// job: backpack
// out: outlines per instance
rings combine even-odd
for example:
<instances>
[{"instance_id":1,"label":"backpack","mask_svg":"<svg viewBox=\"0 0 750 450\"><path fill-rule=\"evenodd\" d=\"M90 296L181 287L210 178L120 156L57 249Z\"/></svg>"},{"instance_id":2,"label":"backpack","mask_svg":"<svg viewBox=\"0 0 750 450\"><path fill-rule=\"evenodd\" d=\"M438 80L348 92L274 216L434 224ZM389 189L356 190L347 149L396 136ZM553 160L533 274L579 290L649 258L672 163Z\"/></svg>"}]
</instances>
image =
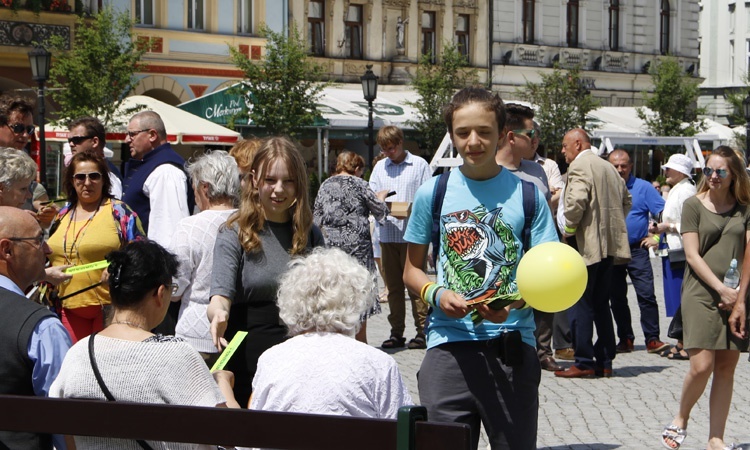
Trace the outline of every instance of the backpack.
<instances>
[{"instance_id":1,"label":"backpack","mask_svg":"<svg viewBox=\"0 0 750 450\"><path fill-rule=\"evenodd\" d=\"M432 228L431 239L433 251L432 258L433 266L436 267L440 245L440 214L447 187L447 183L451 172L449 171L439 175L433 192L432 205ZM524 252L528 251L531 246L531 229L536 207L535 187L533 183L521 179L524 216L524 224L521 235Z\"/></svg>"}]
</instances>

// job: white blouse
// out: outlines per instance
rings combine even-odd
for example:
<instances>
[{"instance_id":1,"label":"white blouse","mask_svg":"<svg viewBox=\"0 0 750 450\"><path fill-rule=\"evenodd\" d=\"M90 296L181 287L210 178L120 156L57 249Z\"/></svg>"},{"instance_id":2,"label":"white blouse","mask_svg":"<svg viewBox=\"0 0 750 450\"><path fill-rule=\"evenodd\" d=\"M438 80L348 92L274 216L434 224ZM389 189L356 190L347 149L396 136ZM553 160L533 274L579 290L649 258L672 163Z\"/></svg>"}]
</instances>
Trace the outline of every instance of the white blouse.
<instances>
[{"instance_id":1,"label":"white blouse","mask_svg":"<svg viewBox=\"0 0 750 450\"><path fill-rule=\"evenodd\" d=\"M681 227L681 222L682 208L685 201L696 194L696 188L689 178L685 178L676 184L670 191L663 210L661 221L670 224L674 225L674 232L670 231L666 233L667 244L670 249L679 249L683 247L680 231Z\"/></svg>"}]
</instances>

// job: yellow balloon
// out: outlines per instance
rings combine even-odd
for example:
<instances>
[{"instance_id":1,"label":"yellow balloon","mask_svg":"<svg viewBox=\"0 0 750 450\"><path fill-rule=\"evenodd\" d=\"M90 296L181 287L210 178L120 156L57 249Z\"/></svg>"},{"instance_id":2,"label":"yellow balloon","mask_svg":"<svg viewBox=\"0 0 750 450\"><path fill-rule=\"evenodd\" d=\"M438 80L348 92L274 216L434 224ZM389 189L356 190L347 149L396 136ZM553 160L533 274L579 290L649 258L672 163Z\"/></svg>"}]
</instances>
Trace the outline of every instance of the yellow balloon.
<instances>
[{"instance_id":1,"label":"yellow balloon","mask_svg":"<svg viewBox=\"0 0 750 450\"><path fill-rule=\"evenodd\" d=\"M576 303L581 297L585 290L588 278L586 265L578 252L568 245L557 242L550 242L535 246L522 257L517 269L516 280L519 291L525 301L535 309L546 312L557 312L565 310Z\"/></svg>"}]
</instances>

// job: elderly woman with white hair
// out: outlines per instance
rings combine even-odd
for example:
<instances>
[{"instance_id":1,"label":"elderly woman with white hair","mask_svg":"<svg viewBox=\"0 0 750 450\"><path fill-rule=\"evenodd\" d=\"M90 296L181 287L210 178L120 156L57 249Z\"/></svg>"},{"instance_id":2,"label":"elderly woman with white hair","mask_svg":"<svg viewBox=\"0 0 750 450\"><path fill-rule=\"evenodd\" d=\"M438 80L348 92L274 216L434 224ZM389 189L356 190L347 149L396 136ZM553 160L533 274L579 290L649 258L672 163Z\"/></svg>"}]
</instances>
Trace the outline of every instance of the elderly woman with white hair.
<instances>
[{"instance_id":1,"label":"elderly woman with white hair","mask_svg":"<svg viewBox=\"0 0 750 450\"><path fill-rule=\"evenodd\" d=\"M398 408L413 403L395 361L390 355L354 339L362 315L369 307L373 285L371 274L351 256L336 248L317 248L308 256L292 260L289 271L281 278L277 301L281 318L288 328L290 339L269 349L260 356L254 381L250 409L377 418L396 418Z\"/></svg>"},{"instance_id":2,"label":"elderly woman with white hair","mask_svg":"<svg viewBox=\"0 0 750 450\"><path fill-rule=\"evenodd\" d=\"M178 272L175 278L178 289L172 301L182 300L177 321L175 335L184 339L200 353L210 366L218 356L217 350L213 343L206 311L209 303L209 293L212 276L214 246L219 227L223 225L236 209L240 186L238 169L235 161L226 151L214 151L203 155L187 165L186 169L192 180L196 203L201 210L199 214L187 217L178 222L173 238L170 243L170 249L177 257L179 264Z\"/></svg>"},{"instance_id":3,"label":"elderly woman with white hair","mask_svg":"<svg viewBox=\"0 0 750 450\"><path fill-rule=\"evenodd\" d=\"M30 187L36 173L36 165L34 161L22 151L9 148L0 148L0 206L7 206L21 208L24 204L32 195Z\"/></svg>"}]
</instances>

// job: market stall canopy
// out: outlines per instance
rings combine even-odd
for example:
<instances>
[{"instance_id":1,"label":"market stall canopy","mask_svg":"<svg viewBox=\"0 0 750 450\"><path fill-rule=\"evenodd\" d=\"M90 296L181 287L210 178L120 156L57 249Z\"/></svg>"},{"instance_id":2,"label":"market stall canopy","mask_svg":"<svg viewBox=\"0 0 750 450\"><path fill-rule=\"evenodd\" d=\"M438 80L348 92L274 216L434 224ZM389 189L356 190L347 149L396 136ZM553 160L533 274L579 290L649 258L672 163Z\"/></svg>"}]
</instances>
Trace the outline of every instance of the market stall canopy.
<instances>
[{"instance_id":1,"label":"market stall canopy","mask_svg":"<svg viewBox=\"0 0 750 450\"><path fill-rule=\"evenodd\" d=\"M141 105L140 111L154 111L160 115L165 125L169 143L175 145L181 144L188 145L223 145L232 145L240 139L240 134L213 122L202 118L181 109L147 96L136 95L125 99L118 110L117 120L124 124L116 127L107 127L106 139L108 143L125 142L127 124L133 113L126 112ZM45 136L48 141L67 141L68 129L60 125L45 130Z\"/></svg>"},{"instance_id":2,"label":"market stall canopy","mask_svg":"<svg viewBox=\"0 0 750 450\"><path fill-rule=\"evenodd\" d=\"M364 100L361 85L339 85L324 88L317 106L322 117L312 126L336 129L359 129L367 127L368 117L368 103ZM235 85L178 105L181 109L218 124L227 125L231 117L237 114L247 112L250 106L241 95L231 90ZM374 127L379 128L385 125L396 125L402 128L411 129L406 121L417 120L416 110L405 103L409 101L416 101L419 96L412 90L386 91L380 89L377 98L373 103L374 115ZM238 127L248 125L236 123Z\"/></svg>"}]
</instances>

